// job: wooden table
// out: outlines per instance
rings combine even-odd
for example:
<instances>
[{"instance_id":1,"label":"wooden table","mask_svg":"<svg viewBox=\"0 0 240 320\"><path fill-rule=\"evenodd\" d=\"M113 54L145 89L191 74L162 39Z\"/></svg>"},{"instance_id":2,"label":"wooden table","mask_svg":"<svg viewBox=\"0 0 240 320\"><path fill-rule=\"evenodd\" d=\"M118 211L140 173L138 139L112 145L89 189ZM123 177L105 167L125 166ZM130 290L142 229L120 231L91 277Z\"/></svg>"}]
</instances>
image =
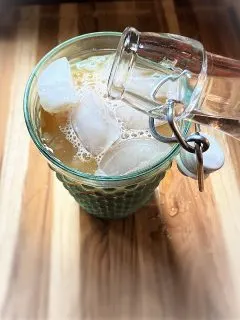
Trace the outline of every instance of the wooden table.
<instances>
[{"instance_id":1,"label":"wooden table","mask_svg":"<svg viewBox=\"0 0 240 320\"><path fill-rule=\"evenodd\" d=\"M69 319L104 320L133 319L154 320L187 319L191 320L208 319L240 319L240 143L216 132L217 137L225 150L226 160L224 167L207 180L205 193L199 194L195 182L181 175L174 166L156 191L154 200L129 218L121 221L100 221L83 212L55 177L31 141L25 126L22 111L22 98L26 81L33 66L46 52L61 41L78 34L100 30L121 30L127 25L133 25L142 30L163 31L182 34L200 39L209 50L239 58L239 26L237 1L212 1L182 0L142 1L91 2L79 4L64 4L59 6L25 7L17 9L16 19L11 26L0 31L0 160L0 319L42 319L64 320Z\"/></svg>"}]
</instances>

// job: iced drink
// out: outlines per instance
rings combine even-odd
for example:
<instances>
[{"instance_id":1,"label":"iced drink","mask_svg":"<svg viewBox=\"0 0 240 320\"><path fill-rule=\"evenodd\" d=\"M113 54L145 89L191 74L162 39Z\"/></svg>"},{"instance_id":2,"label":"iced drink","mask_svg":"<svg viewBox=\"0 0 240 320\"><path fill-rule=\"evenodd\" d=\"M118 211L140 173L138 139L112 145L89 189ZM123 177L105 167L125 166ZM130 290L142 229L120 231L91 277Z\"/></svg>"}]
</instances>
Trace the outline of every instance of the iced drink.
<instances>
[{"instance_id":1,"label":"iced drink","mask_svg":"<svg viewBox=\"0 0 240 320\"><path fill-rule=\"evenodd\" d=\"M83 208L94 215L104 218L117 218L124 217L135 211L150 199L154 190L164 176L167 169L171 164L171 160L178 150L178 146L161 143L153 138L148 128L148 117L143 113L132 108L121 100L113 100L107 96L107 83L118 39L118 34L112 33L101 33L77 37L57 47L41 61L30 78L25 95L25 116L28 128L34 141L41 151L48 159L52 168L56 171L58 177ZM138 70L144 77L144 83L138 83L137 77L132 85L138 86L140 91L151 90L158 75L144 70ZM156 129L164 135L169 135L170 131L167 125L159 121ZM174 88L165 88L164 96Z\"/></svg>"}]
</instances>

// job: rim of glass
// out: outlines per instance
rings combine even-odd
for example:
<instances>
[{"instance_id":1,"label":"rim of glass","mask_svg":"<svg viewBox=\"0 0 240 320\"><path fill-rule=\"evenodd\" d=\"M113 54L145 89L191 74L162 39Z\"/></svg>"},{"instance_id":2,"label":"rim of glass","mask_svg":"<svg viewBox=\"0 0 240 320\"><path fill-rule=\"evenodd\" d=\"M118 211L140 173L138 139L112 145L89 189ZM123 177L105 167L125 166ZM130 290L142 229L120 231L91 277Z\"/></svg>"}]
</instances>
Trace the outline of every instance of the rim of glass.
<instances>
[{"instance_id":1,"label":"rim of glass","mask_svg":"<svg viewBox=\"0 0 240 320\"><path fill-rule=\"evenodd\" d=\"M127 180L140 177L147 174L152 172L162 166L177 154L181 145L175 144L170 151L160 160L152 166L131 173L126 175L120 176L94 176L96 175L81 172L76 169L67 166L59 160L44 147L41 140L35 132L34 128L34 124L32 120L28 111L29 100L29 96L32 83L37 73L44 63L50 58L54 57L55 54L71 44L80 40L89 38L98 37L104 37L108 36L121 37L121 32L96 32L85 34L71 38L55 47L46 54L36 65L31 73L26 85L23 102L24 116L27 128L32 139L34 143L42 154L54 165L68 174L71 174L79 178L102 182L115 181L120 181ZM183 134L187 134L191 124L189 121L186 121L183 130Z\"/></svg>"}]
</instances>

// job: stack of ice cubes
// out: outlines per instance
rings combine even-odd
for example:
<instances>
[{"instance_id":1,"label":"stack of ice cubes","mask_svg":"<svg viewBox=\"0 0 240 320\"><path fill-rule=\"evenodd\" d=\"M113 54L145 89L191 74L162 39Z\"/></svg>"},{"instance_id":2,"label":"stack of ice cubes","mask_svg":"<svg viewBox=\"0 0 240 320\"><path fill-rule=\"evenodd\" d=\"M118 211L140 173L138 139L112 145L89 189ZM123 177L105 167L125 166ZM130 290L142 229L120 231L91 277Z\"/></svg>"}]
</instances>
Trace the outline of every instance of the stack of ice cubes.
<instances>
[{"instance_id":1,"label":"stack of ice cubes","mask_svg":"<svg viewBox=\"0 0 240 320\"><path fill-rule=\"evenodd\" d=\"M148 128L148 117L144 114L130 107L119 104L114 115L110 110L105 100L96 92L91 89L87 89L80 97L74 83L71 72L71 68L67 58L61 58L48 65L38 78L38 92L41 104L45 111L52 113L56 113L69 110L72 126L77 136L85 148L95 157L102 155L98 170L96 172L97 175L105 175L109 176L116 175L124 175L140 169L157 160L170 151L170 147L151 138L140 138L121 141L121 131L115 115L122 120L127 128L134 129L143 129Z\"/></svg>"}]
</instances>

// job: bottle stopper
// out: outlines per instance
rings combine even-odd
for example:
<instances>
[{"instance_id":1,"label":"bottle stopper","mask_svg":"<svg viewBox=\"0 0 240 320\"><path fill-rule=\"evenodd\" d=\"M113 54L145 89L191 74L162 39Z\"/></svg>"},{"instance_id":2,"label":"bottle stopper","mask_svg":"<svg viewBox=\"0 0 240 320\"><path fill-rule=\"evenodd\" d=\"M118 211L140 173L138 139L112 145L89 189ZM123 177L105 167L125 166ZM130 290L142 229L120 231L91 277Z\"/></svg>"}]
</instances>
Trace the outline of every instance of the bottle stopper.
<instances>
[{"instance_id":1,"label":"bottle stopper","mask_svg":"<svg viewBox=\"0 0 240 320\"><path fill-rule=\"evenodd\" d=\"M205 137L209 140L210 144L209 148L203 154L203 160L204 178L207 178L209 174L219 169L223 166L225 158L223 151L216 139L209 135L205 133L200 132L201 135ZM185 175L194 179L197 179L197 163L196 154L186 151L182 147L180 153L176 158L178 169ZM194 146L194 142L189 143Z\"/></svg>"}]
</instances>

